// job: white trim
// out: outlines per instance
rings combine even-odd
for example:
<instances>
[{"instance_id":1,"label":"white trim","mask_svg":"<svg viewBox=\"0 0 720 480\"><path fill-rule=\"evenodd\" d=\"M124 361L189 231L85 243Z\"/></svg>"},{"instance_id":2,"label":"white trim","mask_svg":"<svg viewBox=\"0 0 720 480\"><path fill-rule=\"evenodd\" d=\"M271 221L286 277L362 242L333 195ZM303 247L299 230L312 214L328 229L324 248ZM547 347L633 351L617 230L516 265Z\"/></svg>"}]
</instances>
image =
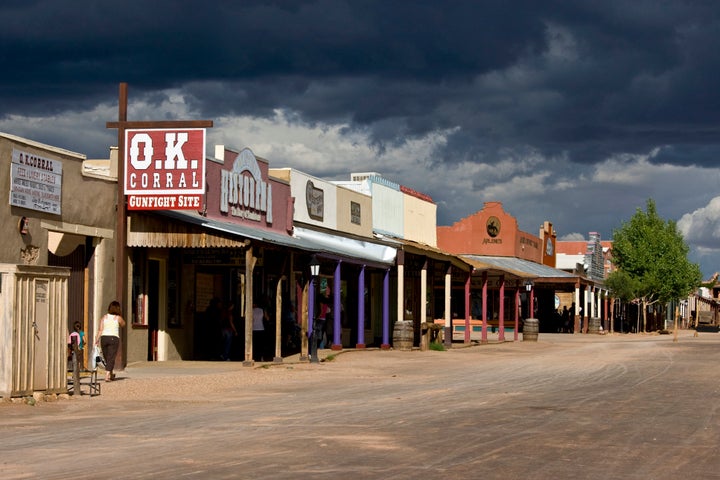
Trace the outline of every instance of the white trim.
<instances>
[{"instance_id":1,"label":"white trim","mask_svg":"<svg viewBox=\"0 0 720 480\"><path fill-rule=\"evenodd\" d=\"M74 224L62 221L45 220L41 220L41 227L47 230L51 231L96 237L107 238L114 238L114 232L112 229L108 229L77 224Z\"/></svg>"}]
</instances>

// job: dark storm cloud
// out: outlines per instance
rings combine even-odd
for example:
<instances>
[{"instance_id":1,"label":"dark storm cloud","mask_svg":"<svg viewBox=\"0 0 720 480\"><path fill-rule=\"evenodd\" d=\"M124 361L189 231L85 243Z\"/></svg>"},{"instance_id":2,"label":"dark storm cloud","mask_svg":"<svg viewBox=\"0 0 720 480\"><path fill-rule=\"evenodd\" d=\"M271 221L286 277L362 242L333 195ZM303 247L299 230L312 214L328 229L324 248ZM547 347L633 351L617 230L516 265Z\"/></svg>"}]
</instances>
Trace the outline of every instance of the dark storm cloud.
<instances>
[{"instance_id":1,"label":"dark storm cloud","mask_svg":"<svg viewBox=\"0 0 720 480\"><path fill-rule=\"evenodd\" d=\"M4 83L40 87L66 85L70 82L92 85L123 79L143 87L166 87L194 80L213 79L239 79L298 75L310 78L342 75L427 78L436 80L449 76L470 74L506 66L531 45L542 41L542 25L528 15L517 14L504 2L490 2L481 10L474 3L400 2L342 2L331 0L300 2L220 2L170 1L90 2L50 1L1 6L5 27L0 34L4 46L1 60L17 67L6 72Z\"/></svg>"},{"instance_id":2,"label":"dark storm cloud","mask_svg":"<svg viewBox=\"0 0 720 480\"><path fill-rule=\"evenodd\" d=\"M572 161L591 164L615 153L646 153L659 146L669 146L654 161L666 160L681 164L703 163L717 157L720 96L714 83L720 66L720 7L710 1L493 1L207 1L174 0L110 2L50 1L3 2L0 8L0 59L5 67L0 85L0 117L17 113L31 115L89 110L101 101L113 103L119 81L128 81L133 97L159 104L163 99L158 90L182 88L187 100L203 118L231 115L270 116L277 107L289 110L302 122L347 122L350 128L368 131L379 149L440 129L457 128L440 158L444 161L491 161L503 148L532 147L550 156L567 154Z\"/></svg>"}]
</instances>

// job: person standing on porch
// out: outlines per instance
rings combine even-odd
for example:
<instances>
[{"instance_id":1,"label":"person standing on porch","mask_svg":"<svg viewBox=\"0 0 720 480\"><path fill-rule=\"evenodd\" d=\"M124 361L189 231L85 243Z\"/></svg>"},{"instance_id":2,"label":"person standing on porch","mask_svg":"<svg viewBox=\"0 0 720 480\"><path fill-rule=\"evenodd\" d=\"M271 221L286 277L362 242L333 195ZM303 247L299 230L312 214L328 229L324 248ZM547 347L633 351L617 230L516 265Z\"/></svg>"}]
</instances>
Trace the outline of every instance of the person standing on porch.
<instances>
[{"instance_id":1,"label":"person standing on porch","mask_svg":"<svg viewBox=\"0 0 720 480\"><path fill-rule=\"evenodd\" d=\"M122 311L119 301L112 301L109 305L107 313L101 319L97 335L94 344L96 345L100 344L105 362L106 375L105 380L107 382L114 380L115 376L114 372L115 360L118 351L120 340L120 329L125 327L126 323L121 315Z\"/></svg>"},{"instance_id":2,"label":"person standing on porch","mask_svg":"<svg viewBox=\"0 0 720 480\"><path fill-rule=\"evenodd\" d=\"M223 312L221 320L222 338L223 339L222 348L221 360L230 361L233 337L238 334L234 324L233 312L234 310L234 304L231 303Z\"/></svg>"},{"instance_id":3,"label":"person standing on porch","mask_svg":"<svg viewBox=\"0 0 720 480\"><path fill-rule=\"evenodd\" d=\"M263 361L266 354L266 343L267 341L265 333L265 321L270 320L264 309L254 302L253 303L253 316L252 320L253 324L253 359L256 361Z\"/></svg>"}]
</instances>

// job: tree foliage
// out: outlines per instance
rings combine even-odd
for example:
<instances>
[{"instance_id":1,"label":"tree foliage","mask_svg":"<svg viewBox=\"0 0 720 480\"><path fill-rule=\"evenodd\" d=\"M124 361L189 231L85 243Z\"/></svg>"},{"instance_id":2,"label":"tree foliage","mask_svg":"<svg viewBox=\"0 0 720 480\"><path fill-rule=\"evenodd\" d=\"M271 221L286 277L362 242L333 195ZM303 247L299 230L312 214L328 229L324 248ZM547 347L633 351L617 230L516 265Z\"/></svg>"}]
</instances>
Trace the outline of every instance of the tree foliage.
<instances>
[{"instance_id":1,"label":"tree foliage","mask_svg":"<svg viewBox=\"0 0 720 480\"><path fill-rule=\"evenodd\" d=\"M634 300L638 298L639 286L637 281L622 270L616 270L610 274L606 280L606 285L613 295L615 297L626 302Z\"/></svg>"},{"instance_id":2,"label":"tree foliage","mask_svg":"<svg viewBox=\"0 0 720 480\"><path fill-rule=\"evenodd\" d=\"M607 278L607 284L616 296L625 300L634 299L640 301L644 307L657 302L665 303L683 298L697 288L703 278L699 266L687 260L689 250L674 221L665 221L657 213L654 200L648 199L645 212L638 208L629 222L625 222L613 235L613 260L618 269Z\"/></svg>"}]
</instances>

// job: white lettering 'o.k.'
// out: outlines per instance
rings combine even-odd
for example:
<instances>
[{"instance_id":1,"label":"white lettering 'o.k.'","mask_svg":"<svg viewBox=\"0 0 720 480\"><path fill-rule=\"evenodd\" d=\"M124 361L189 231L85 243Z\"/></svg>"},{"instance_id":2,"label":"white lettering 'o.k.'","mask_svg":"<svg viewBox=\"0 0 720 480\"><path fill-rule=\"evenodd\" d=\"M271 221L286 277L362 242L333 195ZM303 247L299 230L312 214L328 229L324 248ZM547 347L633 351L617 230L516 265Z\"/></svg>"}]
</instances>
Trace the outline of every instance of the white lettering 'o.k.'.
<instances>
[{"instance_id":1,"label":"white lettering 'o.k.'","mask_svg":"<svg viewBox=\"0 0 720 480\"><path fill-rule=\"evenodd\" d=\"M133 167L138 170L145 170L150 166L152 159L153 151L154 153L152 139L147 133L137 133L132 139L130 149L130 160ZM139 159L140 150L139 145L144 143L143 155L143 159Z\"/></svg>"}]
</instances>

